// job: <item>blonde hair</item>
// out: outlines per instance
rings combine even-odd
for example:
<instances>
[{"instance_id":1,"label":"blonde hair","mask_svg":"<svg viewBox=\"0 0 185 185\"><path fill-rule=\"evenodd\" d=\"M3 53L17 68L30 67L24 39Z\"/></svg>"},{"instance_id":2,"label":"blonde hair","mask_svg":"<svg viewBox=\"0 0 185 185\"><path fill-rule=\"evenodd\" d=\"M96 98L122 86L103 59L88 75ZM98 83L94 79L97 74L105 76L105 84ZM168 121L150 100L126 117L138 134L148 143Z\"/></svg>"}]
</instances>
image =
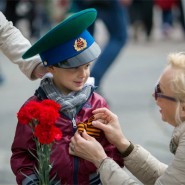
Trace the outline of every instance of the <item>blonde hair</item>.
<instances>
[{"instance_id":1,"label":"blonde hair","mask_svg":"<svg viewBox=\"0 0 185 185\"><path fill-rule=\"evenodd\" d=\"M185 52L179 52L177 53L170 53L168 57L168 66L171 66L174 70L173 77L170 83L170 87L171 89L174 93L175 98L178 100L177 104L176 115L176 119L178 123L181 123L182 121L180 118L179 111L180 113L180 106L183 101L184 104L185 100Z\"/></svg>"}]
</instances>

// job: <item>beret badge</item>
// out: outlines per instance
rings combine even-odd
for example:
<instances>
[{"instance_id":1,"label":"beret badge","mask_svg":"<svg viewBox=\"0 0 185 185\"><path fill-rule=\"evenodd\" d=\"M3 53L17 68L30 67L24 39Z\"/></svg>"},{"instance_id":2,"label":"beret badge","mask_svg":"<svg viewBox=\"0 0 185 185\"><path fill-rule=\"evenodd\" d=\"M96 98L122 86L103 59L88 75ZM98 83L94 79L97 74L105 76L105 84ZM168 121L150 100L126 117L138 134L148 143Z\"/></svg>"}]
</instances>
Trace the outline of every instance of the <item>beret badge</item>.
<instances>
[{"instance_id":1,"label":"beret badge","mask_svg":"<svg viewBox=\"0 0 185 185\"><path fill-rule=\"evenodd\" d=\"M87 47L87 43L85 39L81 38L79 38L75 40L74 47L76 51L80 51L86 48Z\"/></svg>"}]
</instances>

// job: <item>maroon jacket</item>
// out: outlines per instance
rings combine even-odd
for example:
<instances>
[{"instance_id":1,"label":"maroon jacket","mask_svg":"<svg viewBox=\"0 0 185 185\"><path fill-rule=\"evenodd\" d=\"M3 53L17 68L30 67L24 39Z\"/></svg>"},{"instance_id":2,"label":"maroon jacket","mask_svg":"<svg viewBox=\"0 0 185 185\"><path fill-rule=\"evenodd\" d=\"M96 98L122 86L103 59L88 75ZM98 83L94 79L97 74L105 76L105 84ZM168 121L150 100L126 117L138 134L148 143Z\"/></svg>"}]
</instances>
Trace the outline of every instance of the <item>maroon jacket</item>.
<instances>
[{"instance_id":1,"label":"maroon jacket","mask_svg":"<svg viewBox=\"0 0 185 185\"><path fill-rule=\"evenodd\" d=\"M68 151L70 141L76 130L73 126L72 121L64 115L62 113L56 123L56 126L62 130L63 136L60 141L53 145L51 160L53 163L53 167L51 172L51 176L57 173L57 180L61 180L61 184L76 184L83 185L90 184L90 180L92 176L92 174L96 173L96 167L91 163L87 161L77 157L70 155ZM32 133L31 128L27 125L23 125L18 122L17 126L14 140L12 146L11 168L16 176L17 183L21 184L25 177L22 173L29 175L33 174L34 166L36 165L36 161L34 157L30 153L27 149L31 150L35 147L35 143L32 139ZM76 123L83 122L87 120L92 115L92 111L97 108L104 107L108 107L108 106L104 99L99 95L93 92L92 94L86 103L82 107L78 113L75 117ZM101 143L109 157L113 158L121 166L123 166L123 160L120 155L116 148L108 142L102 131L100 138L96 139ZM36 96L32 96L28 101L35 99L36 101L40 101Z\"/></svg>"}]
</instances>

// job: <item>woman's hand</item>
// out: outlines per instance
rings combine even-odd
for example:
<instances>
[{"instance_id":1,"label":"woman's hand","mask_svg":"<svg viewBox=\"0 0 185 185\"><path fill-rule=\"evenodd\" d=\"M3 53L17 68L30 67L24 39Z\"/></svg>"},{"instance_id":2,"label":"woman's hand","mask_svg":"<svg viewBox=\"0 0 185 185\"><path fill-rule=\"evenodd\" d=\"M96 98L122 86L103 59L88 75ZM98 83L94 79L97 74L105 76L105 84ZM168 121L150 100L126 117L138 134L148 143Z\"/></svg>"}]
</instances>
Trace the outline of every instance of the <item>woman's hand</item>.
<instances>
[{"instance_id":1,"label":"woman's hand","mask_svg":"<svg viewBox=\"0 0 185 185\"><path fill-rule=\"evenodd\" d=\"M46 67L44 67L42 63L39 63L35 68L32 73L32 77L33 79L42 78L47 72L48 74L48 71Z\"/></svg>"},{"instance_id":2,"label":"woman's hand","mask_svg":"<svg viewBox=\"0 0 185 185\"><path fill-rule=\"evenodd\" d=\"M95 110L94 109L93 113L96 120L97 121L93 121L92 124L93 126L103 130L106 137L111 144L115 145L120 152L124 152L128 147L130 144L130 143L123 134L118 118L118 116L110 111L109 109L105 108L99 108Z\"/></svg>"},{"instance_id":3,"label":"woman's hand","mask_svg":"<svg viewBox=\"0 0 185 185\"><path fill-rule=\"evenodd\" d=\"M103 148L99 142L94 138L88 135L84 129L84 131L81 136L77 131L73 137L72 136L71 142L69 146L69 153L73 155L75 155L82 158L87 160L91 162L98 168L100 165L102 160L106 158L107 156Z\"/></svg>"}]
</instances>

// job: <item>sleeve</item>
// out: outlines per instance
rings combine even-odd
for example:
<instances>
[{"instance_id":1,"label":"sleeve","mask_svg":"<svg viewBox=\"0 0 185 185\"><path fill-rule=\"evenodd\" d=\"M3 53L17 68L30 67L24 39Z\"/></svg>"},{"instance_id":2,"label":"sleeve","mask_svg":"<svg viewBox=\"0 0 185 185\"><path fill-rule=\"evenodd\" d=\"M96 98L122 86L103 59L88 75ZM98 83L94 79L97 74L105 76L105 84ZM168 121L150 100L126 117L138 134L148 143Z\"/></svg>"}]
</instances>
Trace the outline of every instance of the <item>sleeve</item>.
<instances>
[{"instance_id":1,"label":"sleeve","mask_svg":"<svg viewBox=\"0 0 185 185\"><path fill-rule=\"evenodd\" d=\"M166 170L163 175L160 176L157 180L155 184L155 185L166 184L170 185L179 184L185 184L185 134L184 132L180 139L178 147L175 154L174 159L167 169Z\"/></svg>"},{"instance_id":2,"label":"sleeve","mask_svg":"<svg viewBox=\"0 0 185 185\"><path fill-rule=\"evenodd\" d=\"M164 164L159 161L154 157L147 151L139 145L135 145L135 147L133 151L128 157L124 158L124 163L127 169L138 179L144 184L153 184L158 185L165 184L167 183L157 183L157 179L163 174L167 168L167 165ZM134 180L130 175L128 175L126 171L119 167L119 165L112 160L110 159L106 159L102 164L98 170L100 174L100 178L103 183L104 184L131 185L139 185L139 183Z\"/></svg>"},{"instance_id":3,"label":"sleeve","mask_svg":"<svg viewBox=\"0 0 185 185\"><path fill-rule=\"evenodd\" d=\"M0 48L4 55L13 63L18 65L20 69L29 79L33 80L37 78L38 77L32 76L33 69L34 70L40 63L41 65L41 60L39 56L38 55L23 61L22 56L25 52L31 45L31 44L22 34L16 27L15 28L10 20L9 22L0 10Z\"/></svg>"},{"instance_id":4,"label":"sleeve","mask_svg":"<svg viewBox=\"0 0 185 185\"><path fill-rule=\"evenodd\" d=\"M128 157L124 158L124 163L127 169L138 179L144 184L155 184L156 180L162 175L163 175L168 166L158 160L153 156L149 152L139 145L134 145L134 149L130 155Z\"/></svg>"},{"instance_id":5,"label":"sleeve","mask_svg":"<svg viewBox=\"0 0 185 185\"><path fill-rule=\"evenodd\" d=\"M101 165L99 169L98 170L102 184L107 185L113 184L120 185L139 185L136 181L129 176L114 160L110 159L106 159Z\"/></svg>"},{"instance_id":6,"label":"sleeve","mask_svg":"<svg viewBox=\"0 0 185 185\"><path fill-rule=\"evenodd\" d=\"M106 154L107 154L107 156L114 160L120 167L124 167L124 160L121 155L120 153L115 146L108 142L108 141L104 135L102 132L102 134L101 141L99 141L102 145L104 149Z\"/></svg>"},{"instance_id":7,"label":"sleeve","mask_svg":"<svg viewBox=\"0 0 185 185\"><path fill-rule=\"evenodd\" d=\"M33 139L33 134L30 126L18 123L17 126L13 143L11 148L12 152L11 161L10 160L12 170L16 177L17 184L22 184L22 181L28 176L34 174L34 169L36 164L36 160L35 157L29 152L32 151L35 155L35 149L34 151L35 145L35 143Z\"/></svg>"}]
</instances>

